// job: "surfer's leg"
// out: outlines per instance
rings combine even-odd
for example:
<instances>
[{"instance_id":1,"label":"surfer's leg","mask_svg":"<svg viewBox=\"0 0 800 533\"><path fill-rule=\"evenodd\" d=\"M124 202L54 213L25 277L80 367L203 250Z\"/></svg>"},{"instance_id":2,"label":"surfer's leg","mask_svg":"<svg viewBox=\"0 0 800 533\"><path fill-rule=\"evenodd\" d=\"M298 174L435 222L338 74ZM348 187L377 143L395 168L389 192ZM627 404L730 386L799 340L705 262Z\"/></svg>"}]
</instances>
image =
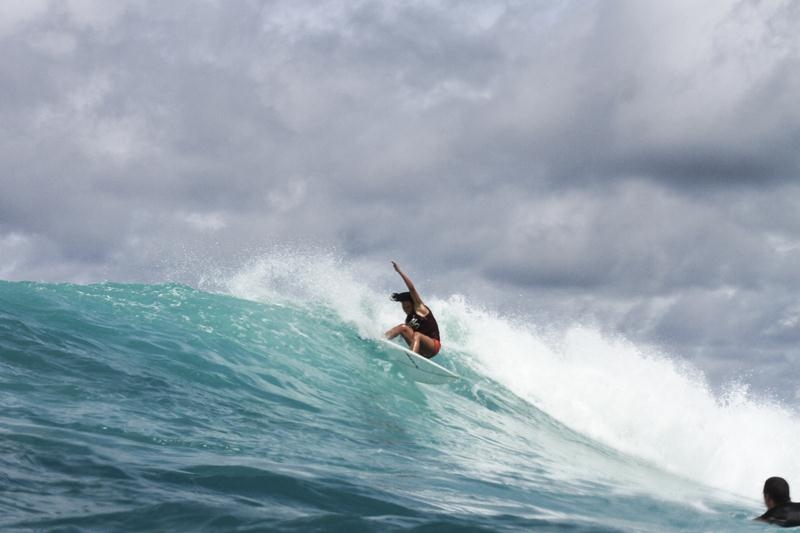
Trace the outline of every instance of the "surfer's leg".
<instances>
[{"instance_id":1,"label":"surfer's leg","mask_svg":"<svg viewBox=\"0 0 800 533\"><path fill-rule=\"evenodd\" d=\"M399 335L401 335L409 347L411 347L413 342L414 332L410 327L404 324L399 324L401 325L396 326L385 333L385 337L390 340L393 339Z\"/></svg>"},{"instance_id":2,"label":"surfer's leg","mask_svg":"<svg viewBox=\"0 0 800 533\"><path fill-rule=\"evenodd\" d=\"M433 358L438 352L434 339L418 332L413 332L413 342L410 343L412 351L427 358Z\"/></svg>"}]
</instances>

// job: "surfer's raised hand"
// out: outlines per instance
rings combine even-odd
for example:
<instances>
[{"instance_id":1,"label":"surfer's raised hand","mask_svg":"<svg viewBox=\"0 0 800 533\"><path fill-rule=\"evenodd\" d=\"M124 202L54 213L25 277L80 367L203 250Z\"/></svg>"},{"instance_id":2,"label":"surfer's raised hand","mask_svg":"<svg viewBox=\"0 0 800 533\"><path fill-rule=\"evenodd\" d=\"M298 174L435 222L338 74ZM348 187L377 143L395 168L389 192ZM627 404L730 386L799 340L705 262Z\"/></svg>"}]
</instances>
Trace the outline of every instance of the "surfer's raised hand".
<instances>
[{"instance_id":1,"label":"surfer's raised hand","mask_svg":"<svg viewBox=\"0 0 800 533\"><path fill-rule=\"evenodd\" d=\"M416 309L422 305L424 305L420 296L416 290L414 285L410 278L402 271L395 261L391 261L392 264L396 272L400 275L407 287L410 293L412 300Z\"/></svg>"}]
</instances>

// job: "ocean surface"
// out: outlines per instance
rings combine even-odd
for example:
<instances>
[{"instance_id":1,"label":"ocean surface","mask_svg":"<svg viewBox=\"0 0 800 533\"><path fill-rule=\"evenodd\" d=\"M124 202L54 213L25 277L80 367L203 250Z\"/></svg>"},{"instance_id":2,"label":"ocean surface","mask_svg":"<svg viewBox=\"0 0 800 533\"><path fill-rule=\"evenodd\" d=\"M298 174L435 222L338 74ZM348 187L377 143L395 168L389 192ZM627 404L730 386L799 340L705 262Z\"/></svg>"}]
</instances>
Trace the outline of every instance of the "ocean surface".
<instances>
[{"instance_id":1,"label":"ocean surface","mask_svg":"<svg viewBox=\"0 0 800 533\"><path fill-rule=\"evenodd\" d=\"M543 331L521 319L499 316L455 296L428 300L441 325L445 346L436 361L463 377L451 384L437 386L415 383L394 366L375 338L403 318L399 306L365 282L318 270L276 273L277 264L257 265L211 292L177 284L100 284L88 285L0 282L0 531L772 531L748 519L763 512L760 491L764 478L776 474L800 484L795 448L800 436L797 415L777 405L750 397L743 386L715 396L697 371L663 355L579 325Z\"/></svg>"}]
</instances>

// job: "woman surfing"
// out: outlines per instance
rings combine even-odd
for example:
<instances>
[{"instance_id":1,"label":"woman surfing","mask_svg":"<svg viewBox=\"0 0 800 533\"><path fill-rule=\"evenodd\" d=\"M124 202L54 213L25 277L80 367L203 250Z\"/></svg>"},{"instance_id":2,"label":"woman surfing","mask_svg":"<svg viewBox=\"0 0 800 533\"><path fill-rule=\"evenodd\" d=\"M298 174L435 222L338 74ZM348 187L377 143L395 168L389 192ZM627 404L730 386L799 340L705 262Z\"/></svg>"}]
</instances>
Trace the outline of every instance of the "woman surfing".
<instances>
[{"instance_id":1,"label":"woman surfing","mask_svg":"<svg viewBox=\"0 0 800 533\"><path fill-rule=\"evenodd\" d=\"M395 270L405 282L408 292L395 293L391 295L392 300L400 302L406 315L405 322L394 327L385 333L385 338L392 340L400 334L408 345L410 350L429 359L437 355L441 347L438 325L432 312L423 302L412 281L399 267L396 262L391 261Z\"/></svg>"}]
</instances>

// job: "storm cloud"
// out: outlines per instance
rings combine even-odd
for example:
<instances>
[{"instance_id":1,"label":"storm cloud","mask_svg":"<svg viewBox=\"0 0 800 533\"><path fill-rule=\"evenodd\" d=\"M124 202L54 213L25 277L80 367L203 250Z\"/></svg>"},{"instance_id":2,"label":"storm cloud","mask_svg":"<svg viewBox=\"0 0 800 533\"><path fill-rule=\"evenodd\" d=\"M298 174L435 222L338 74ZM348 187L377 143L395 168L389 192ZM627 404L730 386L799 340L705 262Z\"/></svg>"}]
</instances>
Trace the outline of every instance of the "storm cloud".
<instances>
[{"instance_id":1,"label":"storm cloud","mask_svg":"<svg viewBox=\"0 0 800 533\"><path fill-rule=\"evenodd\" d=\"M40 0L0 4L0 276L6 279L155 281L175 277L175 265L193 261L232 266L272 244L335 249L353 261L381 264L396 258L441 296L461 292L500 308L523 309L535 320L592 321L695 362L720 381L739 377L787 398L796 393L789 369L798 356L800 228L800 40L800 5L790 1L651 2L265 1L150 2L146 1ZM195 282L188 267L179 281Z\"/></svg>"}]
</instances>

